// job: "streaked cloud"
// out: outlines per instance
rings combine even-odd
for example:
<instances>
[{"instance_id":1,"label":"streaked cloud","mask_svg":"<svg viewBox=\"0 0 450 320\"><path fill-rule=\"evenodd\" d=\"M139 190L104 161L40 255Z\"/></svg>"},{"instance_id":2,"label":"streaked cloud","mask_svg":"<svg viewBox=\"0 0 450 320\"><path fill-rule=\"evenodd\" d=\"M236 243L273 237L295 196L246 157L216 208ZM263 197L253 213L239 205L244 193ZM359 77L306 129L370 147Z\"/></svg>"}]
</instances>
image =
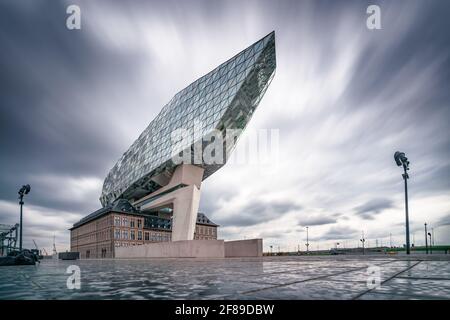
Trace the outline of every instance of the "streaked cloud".
<instances>
[{"instance_id":1,"label":"streaked cloud","mask_svg":"<svg viewBox=\"0 0 450 320\"><path fill-rule=\"evenodd\" d=\"M391 208L394 206L392 201L389 199L372 199L361 205L354 208L356 212L357 216L358 215L364 219L374 219L376 215L382 212L383 210Z\"/></svg>"}]
</instances>

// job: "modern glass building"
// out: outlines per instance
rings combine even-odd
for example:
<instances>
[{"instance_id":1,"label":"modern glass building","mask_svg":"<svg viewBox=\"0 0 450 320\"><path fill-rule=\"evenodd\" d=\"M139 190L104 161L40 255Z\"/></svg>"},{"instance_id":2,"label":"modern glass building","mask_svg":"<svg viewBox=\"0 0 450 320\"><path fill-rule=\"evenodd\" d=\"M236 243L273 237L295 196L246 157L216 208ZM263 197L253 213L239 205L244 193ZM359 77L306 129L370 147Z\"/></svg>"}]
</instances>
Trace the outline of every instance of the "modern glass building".
<instances>
[{"instance_id":1,"label":"modern glass building","mask_svg":"<svg viewBox=\"0 0 450 320\"><path fill-rule=\"evenodd\" d=\"M214 130L218 130L222 133L225 146L224 161L220 163L208 164L204 162L195 163L195 166L202 168L201 181L205 179L223 166L229 154L234 147L236 140L228 141L224 131L228 129L244 129L268 87L275 73L276 64L275 47L275 33L272 32L180 91L165 105L157 116L124 154L110 171L105 180L100 200L104 207L119 199L125 199L134 204L139 200L158 191L169 184L177 166L173 159L174 154L193 149L194 143L207 136ZM191 139L185 139L181 141L173 141L172 133L178 129L184 129L192 133Z\"/></svg>"},{"instance_id":2,"label":"modern glass building","mask_svg":"<svg viewBox=\"0 0 450 320\"><path fill-rule=\"evenodd\" d=\"M150 243L153 238L170 239L171 241L217 239L217 226L204 216L198 214L201 182L224 165L235 145L239 135L246 126L268 87L275 73L276 64L275 49L275 33L272 32L176 94L119 160L106 177L100 199L103 207L77 222L71 229L71 245L73 250L81 252L82 257L113 257L116 247L140 244L145 244L148 230ZM223 156L219 161L206 161L201 151L199 159L193 150L200 146L203 151L214 142L217 147L217 140ZM189 134L181 139L174 138L173 133L181 130ZM130 219L135 219L138 226L123 224ZM182 162L178 162L180 154L187 155ZM118 225L115 220L123 221ZM228 135L230 129L234 132ZM207 138L214 135L214 139Z\"/></svg>"}]
</instances>

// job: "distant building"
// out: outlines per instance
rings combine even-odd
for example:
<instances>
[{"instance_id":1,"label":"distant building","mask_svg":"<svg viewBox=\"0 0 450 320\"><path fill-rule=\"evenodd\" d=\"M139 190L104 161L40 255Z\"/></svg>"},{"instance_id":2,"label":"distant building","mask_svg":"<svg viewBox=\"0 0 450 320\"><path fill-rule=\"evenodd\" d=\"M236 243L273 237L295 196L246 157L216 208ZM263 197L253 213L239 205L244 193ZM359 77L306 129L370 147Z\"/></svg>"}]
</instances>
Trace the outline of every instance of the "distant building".
<instances>
[{"instance_id":1,"label":"distant building","mask_svg":"<svg viewBox=\"0 0 450 320\"><path fill-rule=\"evenodd\" d=\"M127 200L120 200L112 204L107 206L92 213L73 225L71 229L71 251L79 252L82 259L97 258L114 258L115 247L124 246L132 246L155 242L171 241L172 229L172 222L170 209L165 208L159 211L147 212L143 213L131 206ZM204 240L217 239L217 229L218 225L214 223L204 214L199 212L197 218L194 239Z\"/></svg>"}]
</instances>

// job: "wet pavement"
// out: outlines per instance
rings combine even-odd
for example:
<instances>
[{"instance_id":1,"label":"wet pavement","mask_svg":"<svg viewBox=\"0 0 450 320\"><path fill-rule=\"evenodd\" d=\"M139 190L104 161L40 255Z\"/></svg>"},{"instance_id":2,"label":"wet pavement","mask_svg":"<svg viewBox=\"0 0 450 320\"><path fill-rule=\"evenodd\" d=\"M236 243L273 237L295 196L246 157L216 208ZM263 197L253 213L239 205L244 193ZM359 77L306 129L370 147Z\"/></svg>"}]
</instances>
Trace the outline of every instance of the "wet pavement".
<instances>
[{"instance_id":1,"label":"wet pavement","mask_svg":"<svg viewBox=\"0 0 450 320\"><path fill-rule=\"evenodd\" d=\"M374 256L304 256L248 258L206 259L86 260L69 261L43 260L40 265L28 266L0 267L0 299L253 299L336 299L340 300L365 299L450 299L450 255L414 255L410 257L378 255ZM80 267L80 289L69 289L67 285L68 277L72 275L66 272L70 264Z\"/></svg>"}]
</instances>

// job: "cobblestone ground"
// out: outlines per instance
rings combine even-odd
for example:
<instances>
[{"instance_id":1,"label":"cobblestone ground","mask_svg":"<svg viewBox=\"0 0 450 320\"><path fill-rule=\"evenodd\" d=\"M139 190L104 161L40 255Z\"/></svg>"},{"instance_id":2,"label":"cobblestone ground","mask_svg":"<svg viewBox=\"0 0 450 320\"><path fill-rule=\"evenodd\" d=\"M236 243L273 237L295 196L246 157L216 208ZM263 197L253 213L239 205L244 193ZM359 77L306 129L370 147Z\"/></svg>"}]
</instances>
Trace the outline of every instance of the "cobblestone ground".
<instances>
[{"instance_id":1,"label":"cobblestone ground","mask_svg":"<svg viewBox=\"0 0 450 320\"><path fill-rule=\"evenodd\" d=\"M253 299L387 299L450 299L450 255L414 255L410 257L378 255L380 256L329 256L317 257L311 256L211 259L163 259L141 260L89 260L63 261L43 260L40 265L30 266L0 267L0 299ZM81 273L81 289L68 289L66 283L69 276L66 272L68 266L74 264L80 267Z\"/></svg>"}]
</instances>

